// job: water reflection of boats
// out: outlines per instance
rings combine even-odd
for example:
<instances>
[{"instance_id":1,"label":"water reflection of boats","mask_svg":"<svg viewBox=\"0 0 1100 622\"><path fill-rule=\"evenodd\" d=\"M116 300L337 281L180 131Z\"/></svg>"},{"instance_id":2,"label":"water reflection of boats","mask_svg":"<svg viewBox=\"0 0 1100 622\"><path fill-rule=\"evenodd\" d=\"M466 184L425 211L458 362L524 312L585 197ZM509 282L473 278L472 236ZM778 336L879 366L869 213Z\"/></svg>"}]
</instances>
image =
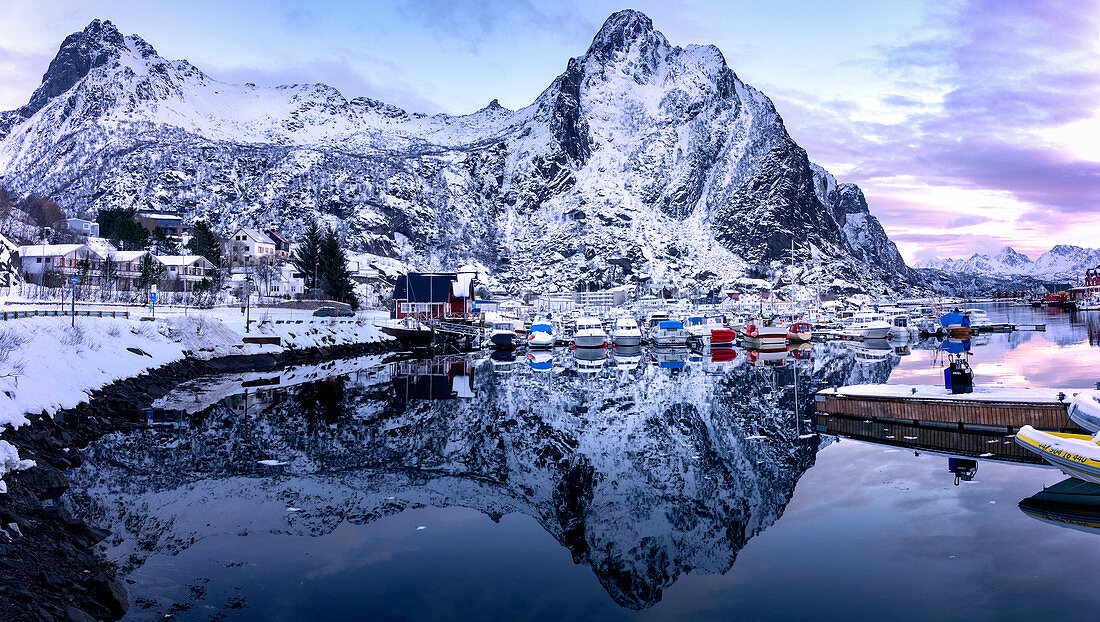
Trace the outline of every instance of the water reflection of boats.
<instances>
[{"instance_id":1,"label":"water reflection of boats","mask_svg":"<svg viewBox=\"0 0 1100 622\"><path fill-rule=\"evenodd\" d=\"M846 342L847 347L855 352L855 358L858 363L879 363L888 359L889 355L893 352L893 348L887 339L865 339L861 341L852 341Z\"/></svg>"},{"instance_id":2,"label":"water reflection of boats","mask_svg":"<svg viewBox=\"0 0 1100 622\"><path fill-rule=\"evenodd\" d=\"M394 396L401 401L467 398L475 397L472 362L467 357L437 357L432 359L412 359L395 363L391 367L391 384Z\"/></svg>"},{"instance_id":3,"label":"water reflection of boats","mask_svg":"<svg viewBox=\"0 0 1100 622\"><path fill-rule=\"evenodd\" d=\"M1024 514L1041 521L1055 525L1088 533L1100 534L1100 485L1081 481L1075 478L1068 478L1019 502L1019 508Z\"/></svg>"},{"instance_id":4,"label":"water reflection of boats","mask_svg":"<svg viewBox=\"0 0 1100 622\"><path fill-rule=\"evenodd\" d=\"M554 359L553 352L542 350L540 351L533 351L528 354L528 359L530 363L530 367L533 371L546 372L552 371Z\"/></svg>"},{"instance_id":5,"label":"water reflection of boats","mask_svg":"<svg viewBox=\"0 0 1100 622\"><path fill-rule=\"evenodd\" d=\"M504 348L500 349L495 349L491 352L490 357L491 363L494 370L499 373L510 373L514 370L517 361L515 351L510 348Z\"/></svg>"},{"instance_id":6,"label":"water reflection of boats","mask_svg":"<svg viewBox=\"0 0 1100 622\"><path fill-rule=\"evenodd\" d=\"M607 351L603 348L581 348L579 347L574 350L574 357L577 363L577 368L579 372L586 373L594 373L601 370L607 358Z\"/></svg>"},{"instance_id":7,"label":"water reflection of boats","mask_svg":"<svg viewBox=\"0 0 1100 622\"><path fill-rule=\"evenodd\" d=\"M640 364L642 360L642 348L638 345L633 346L620 346L615 348L612 356L616 369L627 371L636 369Z\"/></svg>"},{"instance_id":8,"label":"water reflection of boats","mask_svg":"<svg viewBox=\"0 0 1100 622\"><path fill-rule=\"evenodd\" d=\"M758 367L776 367L783 366L787 357L788 348L784 347L781 349L755 350L749 350L747 354L748 363Z\"/></svg>"},{"instance_id":9,"label":"water reflection of boats","mask_svg":"<svg viewBox=\"0 0 1100 622\"><path fill-rule=\"evenodd\" d=\"M655 366L665 369L680 370L685 367L690 355L690 350L683 348L654 348L650 353L650 358Z\"/></svg>"}]
</instances>

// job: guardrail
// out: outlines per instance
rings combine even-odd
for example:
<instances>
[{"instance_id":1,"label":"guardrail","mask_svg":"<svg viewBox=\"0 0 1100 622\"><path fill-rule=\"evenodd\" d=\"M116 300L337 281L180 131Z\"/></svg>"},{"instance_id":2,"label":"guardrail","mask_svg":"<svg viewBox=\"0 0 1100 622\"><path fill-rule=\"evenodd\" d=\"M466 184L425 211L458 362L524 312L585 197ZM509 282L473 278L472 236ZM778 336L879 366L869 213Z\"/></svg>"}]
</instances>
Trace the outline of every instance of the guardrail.
<instances>
[{"instance_id":1,"label":"guardrail","mask_svg":"<svg viewBox=\"0 0 1100 622\"><path fill-rule=\"evenodd\" d=\"M45 310L29 310L27 311L0 311L0 320L6 321L10 319L14 319L36 317L68 317L74 315L71 311ZM127 311L79 310L75 312L75 316L125 318L129 318L131 314Z\"/></svg>"}]
</instances>

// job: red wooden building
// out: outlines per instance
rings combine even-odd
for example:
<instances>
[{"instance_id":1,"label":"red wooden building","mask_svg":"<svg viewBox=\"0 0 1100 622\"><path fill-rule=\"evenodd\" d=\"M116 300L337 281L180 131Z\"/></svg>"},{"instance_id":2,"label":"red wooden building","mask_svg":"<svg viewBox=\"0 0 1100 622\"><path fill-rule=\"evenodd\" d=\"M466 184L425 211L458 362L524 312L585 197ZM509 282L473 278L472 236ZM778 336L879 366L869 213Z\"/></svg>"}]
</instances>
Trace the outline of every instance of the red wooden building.
<instances>
[{"instance_id":1,"label":"red wooden building","mask_svg":"<svg viewBox=\"0 0 1100 622\"><path fill-rule=\"evenodd\" d=\"M471 273L409 273L398 277L394 287L394 317L400 319L411 316L422 319L440 318L445 319L462 319L473 312L473 304L475 275Z\"/></svg>"}]
</instances>

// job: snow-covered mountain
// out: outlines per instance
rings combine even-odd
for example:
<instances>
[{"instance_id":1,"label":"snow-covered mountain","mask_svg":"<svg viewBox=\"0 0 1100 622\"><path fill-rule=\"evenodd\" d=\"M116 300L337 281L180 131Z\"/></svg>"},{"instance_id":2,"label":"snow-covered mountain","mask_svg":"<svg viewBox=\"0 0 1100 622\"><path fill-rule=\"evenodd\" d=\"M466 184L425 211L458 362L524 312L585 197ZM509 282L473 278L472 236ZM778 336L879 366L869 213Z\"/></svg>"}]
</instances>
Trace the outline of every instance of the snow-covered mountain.
<instances>
[{"instance_id":1,"label":"snow-covered mountain","mask_svg":"<svg viewBox=\"0 0 1100 622\"><path fill-rule=\"evenodd\" d=\"M1047 281L1061 281L1074 282L1084 275L1086 270L1100 266L1100 250L1069 245L1056 245L1033 261L1028 257L1007 246L995 255L975 254L967 259L934 259L916 263L915 268L928 268L950 273L1004 277L1024 276Z\"/></svg>"},{"instance_id":2,"label":"snow-covered mountain","mask_svg":"<svg viewBox=\"0 0 1100 622\"><path fill-rule=\"evenodd\" d=\"M471 115L418 115L369 98L349 99L324 84L261 87L218 82L184 60L167 61L137 35L123 36L110 22L97 20L66 39L27 106L0 114L0 176L18 194L37 193L53 197L71 214L116 206L182 210L189 217L206 217L224 230L243 224L278 227L292 234L315 215L341 228L353 249L402 259L423 267L445 267L476 260L515 286L571 288L578 279L607 282L649 278L670 285L694 280L717 286L788 260L793 239L800 262L817 255L823 274L866 286L907 279L911 274L855 185L839 183L792 140L770 99L738 78L715 46L672 46L640 12L626 10L610 16L583 55L569 60L563 73L527 107L512 112L493 102Z\"/></svg>"}]
</instances>

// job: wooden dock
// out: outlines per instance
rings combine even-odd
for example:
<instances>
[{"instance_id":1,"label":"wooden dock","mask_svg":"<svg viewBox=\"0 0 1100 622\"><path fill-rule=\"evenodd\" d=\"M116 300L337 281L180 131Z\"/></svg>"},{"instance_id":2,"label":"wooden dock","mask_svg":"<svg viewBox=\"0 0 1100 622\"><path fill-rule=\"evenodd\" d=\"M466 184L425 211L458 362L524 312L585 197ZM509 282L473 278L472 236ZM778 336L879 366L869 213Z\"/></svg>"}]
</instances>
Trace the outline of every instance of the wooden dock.
<instances>
[{"instance_id":1,"label":"wooden dock","mask_svg":"<svg viewBox=\"0 0 1100 622\"><path fill-rule=\"evenodd\" d=\"M930 385L861 385L820 391L815 397L817 414L908 424L927 427L932 426L1003 431L1011 434L1024 425L1030 425L1038 429L1056 431L1078 431L1077 427L1068 417L1067 402L1072 390L1045 389L977 388L975 393L952 395L941 387Z\"/></svg>"}]
</instances>

